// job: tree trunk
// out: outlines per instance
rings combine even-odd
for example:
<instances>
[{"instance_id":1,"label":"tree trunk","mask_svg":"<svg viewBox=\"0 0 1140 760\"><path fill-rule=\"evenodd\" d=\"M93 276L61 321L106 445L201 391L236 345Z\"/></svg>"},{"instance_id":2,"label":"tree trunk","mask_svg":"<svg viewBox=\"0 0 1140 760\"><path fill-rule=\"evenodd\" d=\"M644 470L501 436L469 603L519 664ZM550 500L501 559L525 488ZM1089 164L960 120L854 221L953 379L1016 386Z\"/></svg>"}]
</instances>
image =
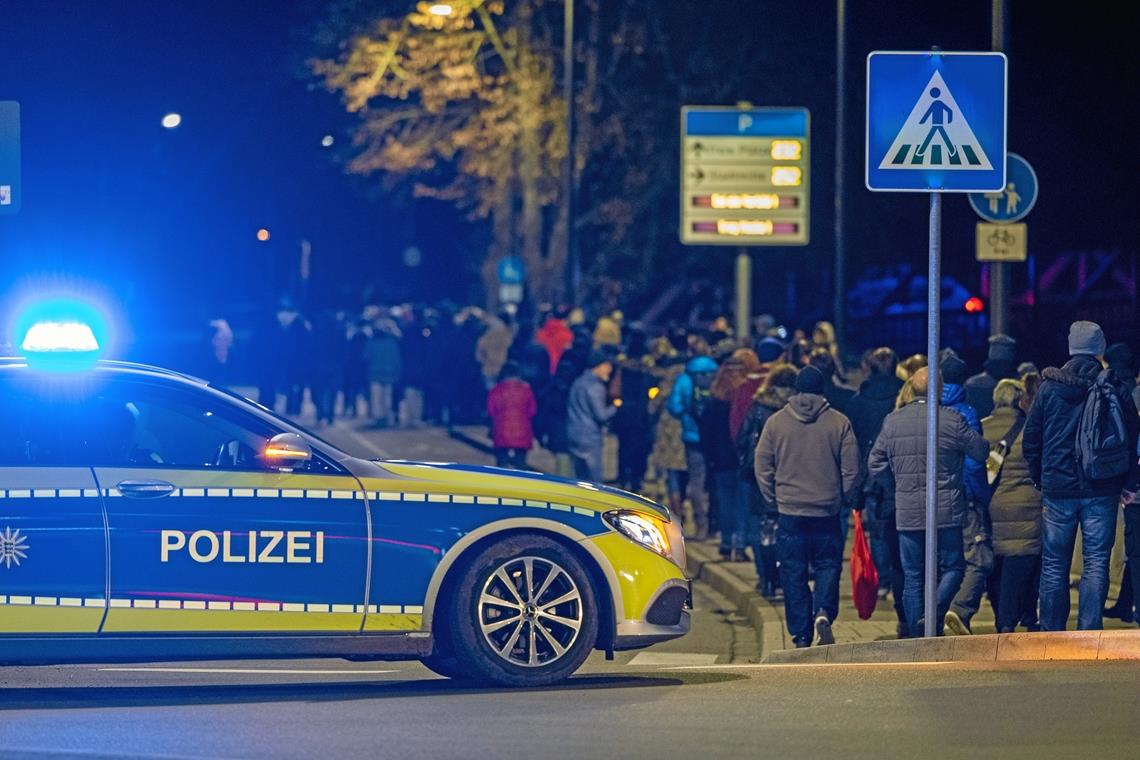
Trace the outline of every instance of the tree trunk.
<instances>
[{"instance_id":1,"label":"tree trunk","mask_svg":"<svg viewBox=\"0 0 1140 760\"><path fill-rule=\"evenodd\" d=\"M542 73L533 49L533 11L530 0L523 0L518 6L518 77L514 83L519 129L519 174L522 204L520 226L523 259L526 267L532 297L542 300L549 299L549 274L543 254L543 210L539 183L541 179Z\"/></svg>"},{"instance_id":2,"label":"tree trunk","mask_svg":"<svg viewBox=\"0 0 1140 760\"><path fill-rule=\"evenodd\" d=\"M493 238L481 270L485 291L485 302L488 310L495 312L500 308L498 286L497 267L499 259L514 254L515 185L508 167L504 167L495 188L497 195L491 214ZM513 151L507 151L508 164L513 157Z\"/></svg>"}]
</instances>

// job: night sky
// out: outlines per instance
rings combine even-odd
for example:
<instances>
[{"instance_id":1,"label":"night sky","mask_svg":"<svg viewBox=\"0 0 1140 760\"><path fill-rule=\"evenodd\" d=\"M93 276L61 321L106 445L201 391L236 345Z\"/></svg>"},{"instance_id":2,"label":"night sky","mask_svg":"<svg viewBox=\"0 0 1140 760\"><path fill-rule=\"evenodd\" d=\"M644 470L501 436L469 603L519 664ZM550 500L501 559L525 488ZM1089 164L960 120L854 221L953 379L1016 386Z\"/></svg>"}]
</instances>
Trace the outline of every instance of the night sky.
<instances>
[{"instance_id":1,"label":"night sky","mask_svg":"<svg viewBox=\"0 0 1140 760\"><path fill-rule=\"evenodd\" d=\"M113 300L136 329L148 318L185 326L219 313L262 308L291 283L300 239L314 242L314 286L320 298L333 303L343 285L377 279L382 298L469 298L473 292L460 278L432 278L429 273L463 266L468 233L458 215L435 201L402 206L385 198L373 182L345 176L340 168L349 121L333 99L303 77L305 57L316 53L310 33L322 3L251 0L228 2L5 0L0 18L0 99L21 101L23 139L23 211L0 219L0 309L10 308L15 294L47 282L79 283ZM1029 219L1031 250L1042 259L1073 250L1119 249L1134 260L1137 250L1136 151L1126 139L1136 124L1134 45L1140 31L1136 10L1095 3L1057 4L1012 1L1009 147L1033 163L1043 191ZM871 194L862 186L865 54L874 49L989 49L989 1L891 3L848 2L847 244L853 277L868 265L898 262L924 266L927 198ZM834 138L834 3L742 0L738 19L710 13L709 24L753 24L759 45L772 25L794 28L795 47L786 50L786 66L811 68L802 92L783 92L778 103L761 97L779 71L755 71L755 90L739 94L758 105L797 105L811 108L813 129L813 243L806 249L759 252L756 267L780 281L791 267L806 283L803 310L824 308L831 257ZM945 269L976 289L980 275L973 259L973 214L963 196L946 198ZM698 249L681 253L707 263L708 276L729 280L731 253ZM424 251L425 268L417 272L402 266L400 253L413 242ZM183 114L182 127L165 131L158 122L170 110ZM668 14L674 2L647 2L646 11ZM273 233L268 244L257 243L254 232L263 225ZM331 150L319 146L326 132L339 139Z\"/></svg>"}]
</instances>

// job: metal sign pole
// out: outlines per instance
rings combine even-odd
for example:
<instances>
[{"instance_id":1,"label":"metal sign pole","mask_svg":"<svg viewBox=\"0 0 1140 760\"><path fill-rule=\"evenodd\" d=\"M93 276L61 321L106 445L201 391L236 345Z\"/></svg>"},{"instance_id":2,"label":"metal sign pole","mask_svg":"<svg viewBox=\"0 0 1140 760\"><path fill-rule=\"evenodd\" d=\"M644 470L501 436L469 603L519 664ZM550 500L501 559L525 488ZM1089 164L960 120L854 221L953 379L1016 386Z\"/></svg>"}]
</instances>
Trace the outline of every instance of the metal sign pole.
<instances>
[{"instance_id":1,"label":"metal sign pole","mask_svg":"<svg viewBox=\"0 0 1140 760\"><path fill-rule=\"evenodd\" d=\"M1008 324L1009 318L1010 265L1004 262L993 262L988 265L990 269L990 309L991 335L1007 334L1009 330ZM1008 14L1008 6L1004 0L992 0L991 20L992 24L992 51L1003 52L1007 46Z\"/></svg>"},{"instance_id":2,"label":"metal sign pole","mask_svg":"<svg viewBox=\"0 0 1140 760\"><path fill-rule=\"evenodd\" d=\"M740 339L748 339L750 335L751 303L752 273L752 261L747 247L741 247L736 258L736 293L735 322L736 336Z\"/></svg>"},{"instance_id":3,"label":"metal sign pole","mask_svg":"<svg viewBox=\"0 0 1140 760\"><path fill-rule=\"evenodd\" d=\"M936 620L938 575L937 570L937 479L940 390L939 351L941 296L940 236L941 232L942 198L940 191L930 192L928 286L928 335L927 350L929 379L927 393L927 410L925 550L924 617L925 623L924 637L932 637L936 635L938 621Z\"/></svg>"}]
</instances>

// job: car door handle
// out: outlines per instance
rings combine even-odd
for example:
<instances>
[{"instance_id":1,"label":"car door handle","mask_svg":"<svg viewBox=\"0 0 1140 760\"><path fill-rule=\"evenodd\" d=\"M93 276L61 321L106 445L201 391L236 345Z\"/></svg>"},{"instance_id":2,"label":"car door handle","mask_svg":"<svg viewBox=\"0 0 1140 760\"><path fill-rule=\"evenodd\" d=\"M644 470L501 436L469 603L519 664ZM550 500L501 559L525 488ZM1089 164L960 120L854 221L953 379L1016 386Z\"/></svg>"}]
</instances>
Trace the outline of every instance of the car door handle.
<instances>
[{"instance_id":1,"label":"car door handle","mask_svg":"<svg viewBox=\"0 0 1140 760\"><path fill-rule=\"evenodd\" d=\"M143 480L139 481L123 481L117 484L117 488L123 496L139 499L151 499L169 496L176 490L174 485L165 481L151 480Z\"/></svg>"}]
</instances>

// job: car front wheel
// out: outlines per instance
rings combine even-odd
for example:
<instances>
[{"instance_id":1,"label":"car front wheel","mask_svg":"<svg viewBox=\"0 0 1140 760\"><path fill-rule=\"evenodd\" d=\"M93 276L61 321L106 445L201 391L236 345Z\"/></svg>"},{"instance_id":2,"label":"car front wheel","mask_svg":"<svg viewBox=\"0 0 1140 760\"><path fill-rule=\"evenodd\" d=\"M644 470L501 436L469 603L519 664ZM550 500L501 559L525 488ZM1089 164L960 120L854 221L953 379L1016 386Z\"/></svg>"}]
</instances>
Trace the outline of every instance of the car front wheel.
<instances>
[{"instance_id":1,"label":"car front wheel","mask_svg":"<svg viewBox=\"0 0 1140 760\"><path fill-rule=\"evenodd\" d=\"M451 619L451 635L461 670L476 679L506 686L544 686L563 680L579 668L595 645L598 632L598 616L596 599L587 570L571 551L553 539L536 535L511 537L485 548L468 563L455 589Z\"/></svg>"}]
</instances>

